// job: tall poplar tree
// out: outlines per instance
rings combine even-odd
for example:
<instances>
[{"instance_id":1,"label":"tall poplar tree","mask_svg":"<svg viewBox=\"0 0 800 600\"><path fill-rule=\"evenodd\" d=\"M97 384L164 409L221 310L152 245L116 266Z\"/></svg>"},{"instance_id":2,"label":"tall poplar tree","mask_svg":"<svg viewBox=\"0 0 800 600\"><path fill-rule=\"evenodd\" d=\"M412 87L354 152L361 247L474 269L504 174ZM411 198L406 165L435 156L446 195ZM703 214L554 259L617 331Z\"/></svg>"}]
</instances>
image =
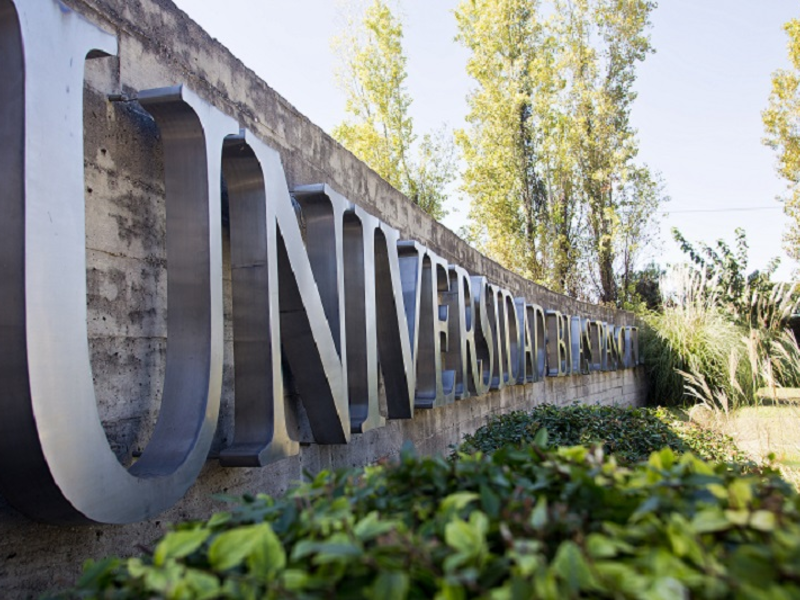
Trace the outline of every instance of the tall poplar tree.
<instances>
[{"instance_id":1,"label":"tall poplar tree","mask_svg":"<svg viewBox=\"0 0 800 600\"><path fill-rule=\"evenodd\" d=\"M406 58L402 46L402 24L385 0L372 0L361 15L350 20L344 33L334 40L334 48L340 59L336 82L346 95L346 120L333 129L332 136L396 188L438 220L444 216L445 187L454 179L455 168L454 151L451 139L443 132L424 135L418 144L409 110L412 100L406 89Z\"/></svg>"},{"instance_id":2,"label":"tall poplar tree","mask_svg":"<svg viewBox=\"0 0 800 600\"><path fill-rule=\"evenodd\" d=\"M790 228L784 237L785 249L792 259L800 260L800 19L793 19L783 26L789 38L788 53L790 61L790 68L777 70L772 76L772 88L767 107L762 114L767 136L763 142L778 152L778 172L787 183L787 193L784 199L784 211L791 220Z\"/></svg>"},{"instance_id":3,"label":"tall poplar tree","mask_svg":"<svg viewBox=\"0 0 800 600\"><path fill-rule=\"evenodd\" d=\"M646 167L634 165L637 143L629 120L636 66L651 49L647 31L654 2L639 0L464 0L456 10L460 40L472 53L467 69L478 85L469 98L468 128L457 135L467 166L462 187L471 201L471 234L474 242L497 261L557 290L610 303L622 304L633 285L628 283L637 254L652 225L656 207L663 199L662 186Z\"/></svg>"}]
</instances>

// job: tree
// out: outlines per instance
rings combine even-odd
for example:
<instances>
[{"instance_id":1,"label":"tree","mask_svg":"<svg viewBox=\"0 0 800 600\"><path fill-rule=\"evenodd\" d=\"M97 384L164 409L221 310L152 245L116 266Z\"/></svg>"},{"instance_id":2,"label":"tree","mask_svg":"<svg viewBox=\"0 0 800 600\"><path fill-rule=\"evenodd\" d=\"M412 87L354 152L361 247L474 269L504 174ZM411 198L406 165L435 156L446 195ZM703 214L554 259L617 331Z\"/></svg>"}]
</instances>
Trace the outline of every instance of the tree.
<instances>
[{"instance_id":1,"label":"tree","mask_svg":"<svg viewBox=\"0 0 800 600\"><path fill-rule=\"evenodd\" d=\"M373 0L359 17L349 21L347 30L334 41L334 48L341 60L337 76L339 86L346 94L346 111L350 117L333 129L332 135L388 182L437 219L444 216L445 187L454 179L455 163L452 143L444 131L423 136L421 143L414 145L417 140L409 110L412 100L405 87L407 61L402 48L402 24L384 0ZM416 147L418 159L413 161L412 151Z\"/></svg>"},{"instance_id":2,"label":"tree","mask_svg":"<svg viewBox=\"0 0 800 600\"><path fill-rule=\"evenodd\" d=\"M763 142L778 153L778 172L787 182L787 195L783 198L785 214L791 219L790 227L784 238L785 248L789 256L796 260L800 260L800 19L794 19L785 24L784 28L789 38L788 52L791 65L789 69L779 69L772 74L772 88L767 108L761 113L767 136Z\"/></svg>"},{"instance_id":3,"label":"tree","mask_svg":"<svg viewBox=\"0 0 800 600\"><path fill-rule=\"evenodd\" d=\"M734 250L722 239L716 240L716 248L700 242L696 246L687 241L677 228L672 228L671 233L683 252L688 256L691 262L690 268L697 273L705 284L703 289L706 296L713 296L713 303L724 309L732 320L758 327L754 317L758 317L756 304L759 298L770 299L776 286L771 280L781 261L776 257L771 259L765 268L748 272L748 245L744 228L735 228L736 241Z\"/></svg>"},{"instance_id":4,"label":"tree","mask_svg":"<svg viewBox=\"0 0 800 600\"><path fill-rule=\"evenodd\" d=\"M469 98L468 128L456 134L467 164L462 188L471 201L471 237L479 248L506 266L559 291L617 304L624 302L636 258L652 226L658 205L664 200L662 185L647 167L633 164L638 148L629 120L636 66L651 50L647 29L654 2L640 0L464 0L456 10L460 40L472 53L466 70L479 84Z\"/></svg>"},{"instance_id":5,"label":"tree","mask_svg":"<svg viewBox=\"0 0 800 600\"><path fill-rule=\"evenodd\" d=\"M573 197L567 154L559 155L564 147L556 135L544 136L545 129L561 130L563 140L569 136L568 124L557 111L555 99L562 84L554 61L557 53L552 46L556 40L547 36L541 16L539 2L527 0L475 0L461 3L456 12L459 31L458 39L472 52L466 71L479 85L468 99L470 110L467 118L470 128L456 133L466 164L462 188L471 201L469 236L478 248L511 269L560 291L568 287L568 265L574 262Z\"/></svg>"}]
</instances>

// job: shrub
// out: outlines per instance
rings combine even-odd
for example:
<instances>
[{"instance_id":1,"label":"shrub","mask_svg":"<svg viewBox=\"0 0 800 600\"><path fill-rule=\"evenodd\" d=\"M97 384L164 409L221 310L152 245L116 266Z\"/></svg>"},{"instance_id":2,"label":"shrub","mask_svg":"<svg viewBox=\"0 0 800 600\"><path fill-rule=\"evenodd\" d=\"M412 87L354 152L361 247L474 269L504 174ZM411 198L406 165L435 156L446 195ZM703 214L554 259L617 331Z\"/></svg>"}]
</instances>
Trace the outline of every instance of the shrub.
<instances>
[{"instance_id":1,"label":"shrub","mask_svg":"<svg viewBox=\"0 0 800 600\"><path fill-rule=\"evenodd\" d=\"M645 326L642 333L642 353L651 383L650 403L673 405L692 400L728 412L743 404L752 404L757 401L756 392L759 388L796 387L800 384L800 352L788 327L790 319L798 310L798 290L796 285L774 283L769 279L779 263L774 259L766 269L746 274L748 245L742 229L736 229L736 248L734 252L720 239L714 249L701 243L698 250L675 229L672 234L693 263L673 269L660 283L662 310L643 315Z\"/></svg>"},{"instance_id":2,"label":"shrub","mask_svg":"<svg viewBox=\"0 0 800 600\"><path fill-rule=\"evenodd\" d=\"M522 449L504 448L492 454L461 455L455 460L417 457L406 451L397 464L322 474L278 500L262 495L241 499L231 509L204 522L183 523L159 541L150 555L88 563L79 585L61 595L65 598L371 598L504 599L740 597L800 598L800 499L790 487L776 476L740 476L686 454L679 458L669 448L652 455L649 462L621 468L599 448L572 447L549 450L533 445Z\"/></svg>"},{"instance_id":3,"label":"shrub","mask_svg":"<svg viewBox=\"0 0 800 600\"><path fill-rule=\"evenodd\" d=\"M668 447L679 453L690 451L706 460L736 463L742 466L752 466L730 437L686 421L680 414L657 408L626 408L614 406L590 406L576 404L564 407L545 404L534 408L530 412L518 411L494 417L472 435L466 435L458 451L468 453L477 451L491 452L505 446L518 447L531 444L542 429L546 429L550 447L600 444L606 453L615 455L618 462L626 464L647 460L652 452Z\"/></svg>"},{"instance_id":4,"label":"shrub","mask_svg":"<svg viewBox=\"0 0 800 600\"><path fill-rule=\"evenodd\" d=\"M693 396L698 397L698 390L708 389L706 401L712 407L728 410L739 404L752 402L754 390L752 373L743 340L747 330L732 321L717 305L716 296L708 291L708 282L696 273L686 270L672 271L672 281L663 287L671 296L665 300L663 313L653 313L644 317L645 326L642 336L642 354L651 386L649 396L652 404L672 405L679 404Z\"/></svg>"}]
</instances>

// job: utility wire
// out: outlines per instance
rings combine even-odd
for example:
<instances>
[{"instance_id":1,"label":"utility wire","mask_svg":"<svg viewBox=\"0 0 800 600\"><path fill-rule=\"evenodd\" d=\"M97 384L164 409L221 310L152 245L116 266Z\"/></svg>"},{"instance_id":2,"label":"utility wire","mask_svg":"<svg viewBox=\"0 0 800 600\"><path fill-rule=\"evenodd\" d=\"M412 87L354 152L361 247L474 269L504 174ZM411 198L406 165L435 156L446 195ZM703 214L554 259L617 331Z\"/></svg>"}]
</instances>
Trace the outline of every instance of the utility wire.
<instances>
[{"instance_id":1,"label":"utility wire","mask_svg":"<svg viewBox=\"0 0 800 600\"><path fill-rule=\"evenodd\" d=\"M701 209L669 210L657 211L661 214L695 213L707 213L730 212L758 211L769 210L781 210L783 207L731 207L733 208Z\"/></svg>"}]
</instances>

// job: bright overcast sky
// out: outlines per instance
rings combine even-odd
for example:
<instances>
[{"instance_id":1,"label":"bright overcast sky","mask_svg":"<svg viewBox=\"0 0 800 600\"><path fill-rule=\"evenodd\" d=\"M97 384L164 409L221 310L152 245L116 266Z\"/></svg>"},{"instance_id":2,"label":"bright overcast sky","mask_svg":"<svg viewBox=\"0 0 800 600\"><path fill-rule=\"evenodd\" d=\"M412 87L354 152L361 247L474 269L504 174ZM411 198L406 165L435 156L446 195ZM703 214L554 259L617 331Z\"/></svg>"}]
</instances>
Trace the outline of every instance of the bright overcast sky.
<instances>
[{"instance_id":1,"label":"bright overcast sky","mask_svg":"<svg viewBox=\"0 0 800 600\"><path fill-rule=\"evenodd\" d=\"M683 260L668 231L675 225L690 240L712 243L720 237L732 242L735 227L745 227L750 247L750 269L762 268L773 255L783 258L779 277L788 278L793 267L781 248L781 235L787 222L775 199L785 188L775 173L775 153L761 144L763 129L760 117L770 91L770 74L775 68L788 66L783 23L800 14L800 5L794 0L661 0L652 18L652 42L657 51L638 67L638 95L632 115L641 142L639 161L662 173L671 201L664 207L669 213L662 221L662 247L652 249L652 257L663 265ZM342 23L333 0L177 0L177 5L315 123L328 132L344 117L344 97L334 86L334 62L329 43ZM452 40L457 32L452 12L458 0L406 0L401 4L404 15L404 45L408 60L408 89L414 101L411 109L417 131L423 133L446 123L454 129L463 126L471 83L465 72L467 52ZM458 210L467 208L453 198L445 224L456 230L464 221Z\"/></svg>"}]
</instances>

